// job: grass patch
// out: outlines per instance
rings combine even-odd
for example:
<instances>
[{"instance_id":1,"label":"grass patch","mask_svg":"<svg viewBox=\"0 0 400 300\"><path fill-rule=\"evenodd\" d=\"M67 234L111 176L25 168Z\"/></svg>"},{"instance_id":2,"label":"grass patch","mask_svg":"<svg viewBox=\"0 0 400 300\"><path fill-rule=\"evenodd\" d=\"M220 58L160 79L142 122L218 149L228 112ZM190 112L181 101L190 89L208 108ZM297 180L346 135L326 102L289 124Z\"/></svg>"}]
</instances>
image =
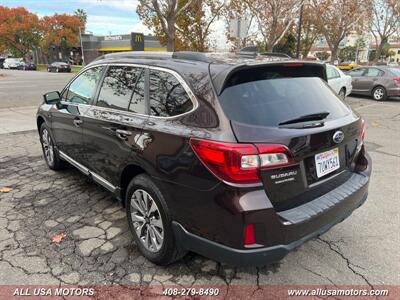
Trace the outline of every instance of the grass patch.
<instances>
[{"instance_id":1,"label":"grass patch","mask_svg":"<svg viewBox=\"0 0 400 300\"><path fill-rule=\"evenodd\" d=\"M47 72L47 65L45 64L38 64L37 67L37 71L40 71ZM71 72L74 73L78 73L82 68L82 66L74 65L72 65L71 68Z\"/></svg>"}]
</instances>

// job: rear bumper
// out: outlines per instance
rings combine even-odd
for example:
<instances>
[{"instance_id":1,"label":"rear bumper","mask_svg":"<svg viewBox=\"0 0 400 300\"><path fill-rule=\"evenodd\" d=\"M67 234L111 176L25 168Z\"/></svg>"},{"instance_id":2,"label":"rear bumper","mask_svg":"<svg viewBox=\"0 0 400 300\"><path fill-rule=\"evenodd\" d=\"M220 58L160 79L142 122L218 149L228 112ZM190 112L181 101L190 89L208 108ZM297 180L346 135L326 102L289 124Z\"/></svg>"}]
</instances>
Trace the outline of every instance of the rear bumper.
<instances>
[{"instance_id":1,"label":"rear bumper","mask_svg":"<svg viewBox=\"0 0 400 300\"><path fill-rule=\"evenodd\" d=\"M272 229L274 233L268 232L268 235L279 235L283 242L266 247L247 249L238 249L224 245L189 232L178 222L173 222L173 228L177 242L180 246L186 250L195 252L218 261L238 266L260 266L269 264L280 260L290 252L300 246L307 241L320 235L327 231L332 227L347 218L354 210L362 205L367 200L369 179L371 171L371 162L369 156L366 154L368 165L367 169L360 173L354 173L350 179L346 182L330 192L320 197L295 208L275 214L279 217L280 226L266 226L264 233Z\"/></svg>"},{"instance_id":2,"label":"rear bumper","mask_svg":"<svg viewBox=\"0 0 400 300\"><path fill-rule=\"evenodd\" d=\"M338 223L339 223L349 216L353 211L355 209L363 204L367 198L367 193L365 195L354 209L341 216L335 221L324 226L302 238L294 241L286 245L280 245L263 248L245 250L232 248L206 239L190 233L183 228L179 223L173 222L173 229L178 242L185 250L192 251L217 261L236 266L261 266L276 262L282 259L291 251L297 248L307 241L324 233Z\"/></svg>"},{"instance_id":3,"label":"rear bumper","mask_svg":"<svg viewBox=\"0 0 400 300\"><path fill-rule=\"evenodd\" d=\"M388 95L388 97L399 97L400 95L400 86L398 87L389 88L387 91Z\"/></svg>"}]
</instances>

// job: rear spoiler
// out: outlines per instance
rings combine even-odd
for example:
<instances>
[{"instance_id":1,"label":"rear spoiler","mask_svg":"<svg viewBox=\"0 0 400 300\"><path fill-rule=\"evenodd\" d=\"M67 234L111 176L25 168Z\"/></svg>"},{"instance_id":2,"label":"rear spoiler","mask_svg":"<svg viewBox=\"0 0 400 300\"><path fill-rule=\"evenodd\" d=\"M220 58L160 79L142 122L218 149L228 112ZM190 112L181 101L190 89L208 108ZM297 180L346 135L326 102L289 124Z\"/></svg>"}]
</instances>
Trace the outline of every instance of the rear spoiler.
<instances>
[{"instance_id":1,"label":"rear spoiler","mask_svg":"<svg viewBox=\"0 0 400 300\"><path fill-rule=\"evenodd\" d=\"M227 85L234 74L241 71L253 69L255 71L262 69L275 68L279 68L286 75L283 77L318 77L327 82L326 68L326 64L318 62L300 61L278 61L276 62L270 62L262 64L245 64L233 66L224 69L219 71L217 66L210 64L210 72L212 79L214 87L218 95L220 95Z\"/></svg>"}]
</instances>

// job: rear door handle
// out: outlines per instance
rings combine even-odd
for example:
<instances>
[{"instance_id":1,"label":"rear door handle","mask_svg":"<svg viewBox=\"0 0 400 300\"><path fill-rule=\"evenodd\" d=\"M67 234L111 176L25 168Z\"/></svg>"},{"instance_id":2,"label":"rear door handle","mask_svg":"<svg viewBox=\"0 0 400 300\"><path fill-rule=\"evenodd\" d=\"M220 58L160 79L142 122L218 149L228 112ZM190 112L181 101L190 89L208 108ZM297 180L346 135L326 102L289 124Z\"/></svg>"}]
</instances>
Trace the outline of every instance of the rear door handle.
<instances>
[{"instance_id":1,"label":"rear door handle","mask_svg":"<svg viewBox=\"0 0 400 300\"><path fill-rule=\"evenodd\" d=\"M130 131L120 129L116 129L115 131L117 136L122 139L126 139L127 137L132 135L132 132Z\"/></svg>"},{"instance_id":2,"label":"rear door handle","mask_svg":"<svg viewBox=\"0 0 400 300\"><path fill-rule=\"evenodd\" d=\"M77 118L76 117L73 121L73 122L76 127L80 127L80 126L83 122L81 119Z\"/></svg>"}]
</instances>

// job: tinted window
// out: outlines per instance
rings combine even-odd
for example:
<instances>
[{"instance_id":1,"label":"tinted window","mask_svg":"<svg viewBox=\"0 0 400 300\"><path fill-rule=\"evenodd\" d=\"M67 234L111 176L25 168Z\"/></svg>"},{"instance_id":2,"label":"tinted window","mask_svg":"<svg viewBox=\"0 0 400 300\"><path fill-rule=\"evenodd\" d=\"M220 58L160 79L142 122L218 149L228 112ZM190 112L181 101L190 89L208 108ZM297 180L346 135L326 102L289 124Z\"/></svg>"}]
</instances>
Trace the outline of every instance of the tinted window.
<instances>
[{"instance_id":1,"label":"tinted window","mask_svg":"<svg viewBox=\"0 0 400 300\"><path fill-rule=\"evenodd\" d=\"M68 97L64 100L69 102L76 103L88 104L91 100L94 95L96 88L97 84L99 81L101 75L102 67L96 67L88 70L83 73L78 77L70 84L67 96Z\"/></svg>"},{"instance_id":2,"label":"tinted window","mask_svg":"<svg viewBox=\"0 0 400 300\"><path fill-rule=\"evenodd\" d=\"M140 75L135 86L133 95L129 104L128 110L132 112L137 113L145 114L146 112L146 105L144 93L145 88L145 84L144 77L145 79L145 74L144 70L143 70Z\"/></svg>"},{"instance_id":3,"label":"tinted window","mask_svg":"<svg viewBox=\"0 0 400 300\"><path fill-rule=\"evenodd\" d=\"M249 81L251 78L246 82L231 86L225 89L220 97L220 102L229 119L248 124L263 126L277 126L279 123L305 115L314 113L325 112L330 113L327 119L337 118L345 115L349 112L347 108L328 87L320 78L286 78Z\"/></svg>"},{"instance_id":4,"label":"tinted window","mask_svg":"<svg viewBox=\"0 0 400 300\"><path fill-rule=\"evenodd\" d=\"M132 97L133 92L135 85L142 70L141 68L129 67L124 67L114 66L109 68L102 84L99 95L97 103L98 106L110 108L123 110L127 110Z\"/></svg>"},{"instance_id":5,"label":"tinted window","mask_svg":"<svg viewBox=\"0 0 400 300\"><path fill-rule=\"evenodd\" d=\"M358 68L360 69L356 69L349 72L347 73L351 76L362 76L363 72L364 74L365 69L363 68Z\"/></svg>"},{"instance_id":6,"label":"tinted window","mask_svg":"<svg viewBox=\"0 0 400 300\"><path fill-rule=\"evenodd\" d=\"M336 68L330 67L328 65L327 70L327 78L330 79L339 78L340 76L339 72L335 69Z\"/></svg>"},{"instance_id":7,"label":"tinted window","mask_svg":"<svg viewBox=\"0 0 400 300\"><path fill-rule=\"evenodd\" d=\"M165 117L178 115L189 111L193 108L193 104L183 87L176 78L172 74L162 71L150 70L150 88L149 92L150 102L150 114L154 116L160 116Z\"/></svg>"},{"instance_id":8,"label":"tinted window","mask_svg":"<svg viewBox=\"0 0 400 300\"><path fill-rule=\"evenodd\" d=\"M374 68L371 68L367 69L367 71L364 76L371 77L375 77L382 76L384 72L378 69Z\"/></svg>"}]
</instances>

